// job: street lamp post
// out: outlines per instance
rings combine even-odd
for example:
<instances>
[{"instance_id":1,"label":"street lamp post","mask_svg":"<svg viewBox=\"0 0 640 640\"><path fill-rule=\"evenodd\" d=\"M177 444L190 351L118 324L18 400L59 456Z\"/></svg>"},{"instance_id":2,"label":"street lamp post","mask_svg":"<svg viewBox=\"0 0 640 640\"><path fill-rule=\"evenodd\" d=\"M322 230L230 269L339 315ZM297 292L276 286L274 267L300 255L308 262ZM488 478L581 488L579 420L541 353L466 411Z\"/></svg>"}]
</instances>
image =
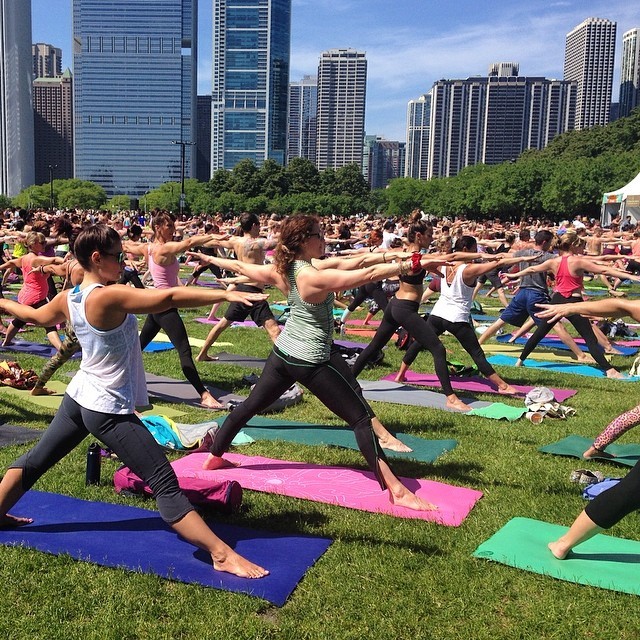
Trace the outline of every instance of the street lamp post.
<instances>
[{"instance_id":1,"label":"street lamp post","mask_svg":"<svg viewBox=\"0 0 640 640\"><path fill-rule=\"evenodd\" d=\"M180 217L182 217L184 211L185 203L185 150L187 145L195 145L195 142L178 140L174 140L170 142L173 144L177 144L181 146L181 189L179 205Z\"/></svg>"},{"instance_id":2,"label":"street lamp post","mask_svg":"<svg viewBox=\"0 0 640 640\"><path fill-rule=\"evenodd\" d=\"M54 207L54 186L53 181L54 169L57 168L57 164L51 165L51 163L48 167L49 171L50 193L50 210L53 211Z\"/></svg>"}]
</instances>

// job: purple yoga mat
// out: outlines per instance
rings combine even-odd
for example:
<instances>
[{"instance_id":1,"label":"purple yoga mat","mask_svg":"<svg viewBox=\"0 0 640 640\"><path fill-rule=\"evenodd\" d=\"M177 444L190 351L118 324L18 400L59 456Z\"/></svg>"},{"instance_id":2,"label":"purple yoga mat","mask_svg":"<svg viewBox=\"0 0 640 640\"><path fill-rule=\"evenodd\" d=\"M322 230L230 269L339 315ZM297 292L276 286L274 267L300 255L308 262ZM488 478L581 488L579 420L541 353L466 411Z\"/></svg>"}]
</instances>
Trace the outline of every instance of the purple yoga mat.
<instances>
[{"instance_id":1,"label":"purple yoga mat","mask_svg":"<svg viewBox=\"0 0 640 640\"><path fill-rule=\"evenodd\" d=\"M257 326L252 320L247 320L240 322L233 322L231 326L236 327L240 327L245 326L243 327L257 328L258 324ZM195 318L194 321L205 324L209 324L213 325L218 324L219 320L220 319L210 320L207 318Z\"/></svg>"},{"instance_id":2,"label":"purple yoga mat","mask_svg":"<svg viewBox=\"0 0 640 640\"><path fill-rule=\"evenodd\" d=\"M498 393L497 388L492 383L485 379L480 377L461 377L451 376L451 383L453 388L459 390L475 392L492 393ZM411 371L407 371L405 382L409 384L422 386L441 387L439 380L435 374L419 373ZM576 394L578 390L566 389L554 389L552 388L556 401L562 403L568 398ZM519 395L525 395L534 387L523 385L511 384L517 390ZM391 374L382 378L382 380L395 381L395 374Z\"/></svg>"}]
</instances>

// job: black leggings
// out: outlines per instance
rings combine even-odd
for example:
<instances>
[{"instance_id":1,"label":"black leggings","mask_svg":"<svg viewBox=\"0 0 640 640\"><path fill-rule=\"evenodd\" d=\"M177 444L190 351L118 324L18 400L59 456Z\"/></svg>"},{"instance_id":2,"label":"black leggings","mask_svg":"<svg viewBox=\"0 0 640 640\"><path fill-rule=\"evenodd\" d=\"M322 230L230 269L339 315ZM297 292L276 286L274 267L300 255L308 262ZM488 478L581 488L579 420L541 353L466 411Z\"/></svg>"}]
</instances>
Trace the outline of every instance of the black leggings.
<instances>
[{"instance_id":1,"label":"black leggings","mask_svg":"<svg viewBox=\"0 0 640 640\"><path fill-rule=\"evenodd\" d=\"M388 298L382 287L382 281L369 283L358 287L353 300L348 307L349 312L355 311L367 298L372 298L380 309L385 310L388 303Z\"/></svg>"},{"instance_id":2,"label":"black leggings","mask_svg":"<svg viewBox=\"0 0 640 640\"><path fill-rule=\"evenodd\" d=\"M166 333L173 345L177 349L183 374L200 396L205 392L206 388L202 382L193 359L191 348L185 326L176 307L160 313L148 314L140 334L140 343L142 351L151 342L161 329Z\"/></svg>"},{"instance_id":3,"label":"black leggings","mask_svg":"<svg viewBox=\"0 0 640 640\"><path fill-rule=\"evenodd\" d=\"M251 418L265 409L295 382L299 382L306 387L329 409L348 424L353 429L356 441L371 470L375 473L381 488L385 489L386 485L380 472L378 461L385 459L372 428L371 419L375 414L363 397L361 389L341 355L333 349L329 360L318 364L314 364L291 357L274 347L268 358L260 378L246 400L236 407L229 415L216 435L210 450L213 455L218 456L228 450L234 437L247 423Z\"/></svg>"},{"instance_id":4,"label":"black leggings","mask_svg":"<svg viewBox=\"0 0 640 640\"><path fill-rule=\"evenodd\" d=\"M194 509L180 489L175 473L157 442L135 414L118 415L95 412L81 406L65 393L60 407L46 431L36 445L9 467L23 469L22 488L28 491L41 476L82 442L90 433L115 452L120 460L151 487L161 516L168 523L176 522Z\"/></svg>"},{"instance_id":5,"label":"black leggings","mask_svg":"<svg viewBox=\"0 0 640 640\"><path fill-rule=\"evenodd\" d=\"M625 516L634 511L640 509L640 462L637 462L628 474L618 483L609 489L603 492L586 505L585 510L590 519L601 528L608 529L618 522Z\"/></svg>"},{"instance_id":6,"label":"black leggings","mask_svg":"<svg viewBox=\"0 0 640 640\"><path fill-rule=\"evenodd\" d=\"M437 336L447 331L453 335L472 358L477 367L484 376L488 377L495 373L495 369L489 364L476 336L474 329L468 322L452 322L437 316L431 314L427 320L427 324L432 327ZM414 341L408 349L403 359L403 363L410 366L423 348L419 342Z\"/></svg>"},{"instance_id":7,"label":"black leggings","mask_svg":"<svg viewBox=\"0 0 640 640\"><path fill-rule=\"evenodd\" d=\"M406 329L413 338L418 342L420 346L430 351L434 360L435 371L446 396L453 394L446 362L446 351L433 329L418 313L419 303L394 297L390 300L380 324L372 340L366 348L361 352L352 368L353 373L356 378L371 358L387 344L399 326Z\"/></svg>"},{"instance_id":8,"label":"black leggings","mask_svg":"<svg viewBox=\"0 0 640 640\"><path fill-rule=\"evenodd\" d=\"M605 371L614 368L607 360L604 355L604 349L599 345L590 322L587 318L578 314L573 314L566 317L571 323L579 334L584 339L590 353L600 367ZM540 324L525 345L519 359L524 362L539 343L550 331L557 321L550 322L545 320ZM578 297L574 296L567 298L556 292L551 296L550 304L578 303L583 301L582 297Z\"/></svg>"}]
</instances>

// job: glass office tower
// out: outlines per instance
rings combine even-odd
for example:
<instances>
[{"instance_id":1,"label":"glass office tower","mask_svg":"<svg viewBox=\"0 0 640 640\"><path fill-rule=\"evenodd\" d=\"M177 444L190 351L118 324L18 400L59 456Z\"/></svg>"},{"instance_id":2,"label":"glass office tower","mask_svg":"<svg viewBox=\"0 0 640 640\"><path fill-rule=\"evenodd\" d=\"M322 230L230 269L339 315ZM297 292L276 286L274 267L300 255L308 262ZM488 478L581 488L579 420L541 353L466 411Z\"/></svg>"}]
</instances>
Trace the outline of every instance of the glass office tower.
<instances>
[{"instance_id":1,"label":"glass office tower","mask_svg":"<svg viewBox=\"0 0 640 640\"><path fill-rule=\"evenodd\" d=\"M191 178L195 145L178 144L195 142L197 47L197 0L73 0L75 150L75 177L98 182L109 194L141 195L167 181L180 181L182 170L182 152L184 148L184 175Z\"/></svg>"},{"instance_id":2,"label":"glass office tower","mask_svg":"<svg viewBox=\"0 0 640 640\"><path fill-rule=\"evenodd\" d=\"M290 53L291 0L213 0L213 51L211 169L212 173L221 168L231 169L243 159L251 159L258 167L268 158L281 164L285 162L287 126L287 111Z\"/></svg>"}]
</instances>

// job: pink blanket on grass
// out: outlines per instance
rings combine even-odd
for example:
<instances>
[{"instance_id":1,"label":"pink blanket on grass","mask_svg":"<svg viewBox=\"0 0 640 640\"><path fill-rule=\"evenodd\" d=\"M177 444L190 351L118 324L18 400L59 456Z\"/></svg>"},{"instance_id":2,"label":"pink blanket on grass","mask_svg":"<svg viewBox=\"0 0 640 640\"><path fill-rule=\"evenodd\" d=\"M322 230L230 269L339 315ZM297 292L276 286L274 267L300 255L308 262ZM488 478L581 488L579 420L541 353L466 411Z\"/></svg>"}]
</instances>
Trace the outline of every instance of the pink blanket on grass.
<instances>
[{"instance_id":1,"label":"pink blanket on grass","mask_svg":"<svg viewBox=\"0 0 640 640\"><path fill-rule=\"evenodd\" d=\"M483 495L481 491L421 479L401 478L402 482L420 497L438 506L437 511L417 511L392 505L389 501L387 491L382 491L373 473L347 468L326 466L226 453L226 459L241 466L212 471L202 470L202 464L207 459L208 453L193 453L171 463L178 477L193 477L218 481L236 480L246 489L278 494L404 518L425 520L448 526L459 526L467 516L475 504Z\"/></svg>"},{"instance_id":2,"label":"pink blanket on grass","mask_svg":"<svg viewBox=\"0 0 640 640\"><path fill-rule=\"evenodd\" d=\"M457 390L488 393L498 393L497 387L484 378L474 376L472 377L461 377L451 376L451 383L453 388ZM437 387L441 387L438 377L434 374L422 373L414 372L409 370L406 374L405 383L411 385ZM568 389L560 389L552 388L556 401L562 403L568 398L576 394L578 390ZM524 396L534 387L530 386L513 384L511 385L518 391L518 395ZM391 374L382 378L382 380L394 381L396 374Z\"/></svg>"}]
</instances>

